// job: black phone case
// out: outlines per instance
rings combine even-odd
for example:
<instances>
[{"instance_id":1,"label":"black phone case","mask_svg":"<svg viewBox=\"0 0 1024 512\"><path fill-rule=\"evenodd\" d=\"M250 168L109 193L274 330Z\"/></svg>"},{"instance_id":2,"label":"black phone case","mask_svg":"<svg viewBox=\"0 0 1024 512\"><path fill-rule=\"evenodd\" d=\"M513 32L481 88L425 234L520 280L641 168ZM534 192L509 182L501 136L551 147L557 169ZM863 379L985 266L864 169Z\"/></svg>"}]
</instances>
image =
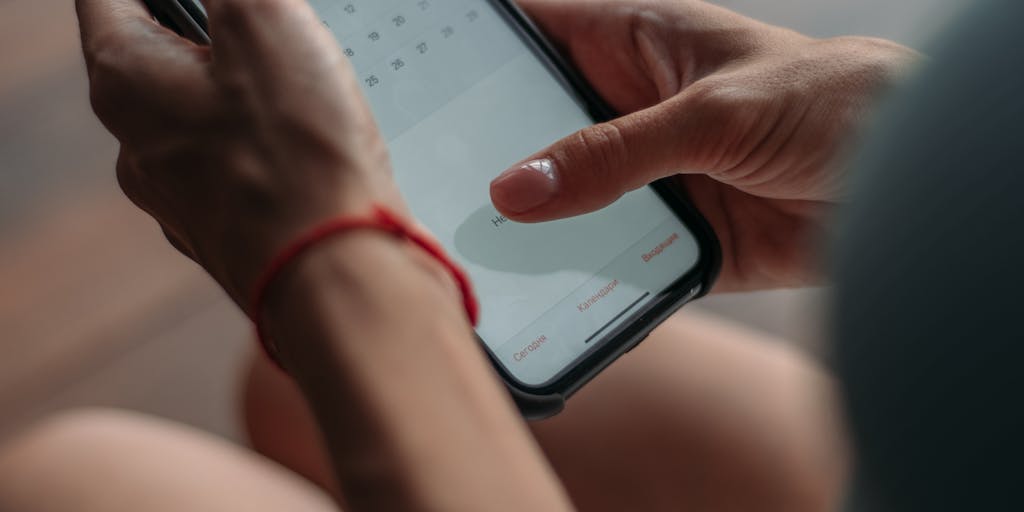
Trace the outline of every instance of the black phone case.
<instances>
[{"instance_id":1,"label":"black phone case","mask_svg":"<svg viewBox=\"0 0 1024 512\"><path fill-rule=\"evenodd\" d=\"M567 399L611 363L640 344L657 326L687 303L709 293L721 269L722 257L720 243L708 222L690 203L684 192L665 179L650 185L691 231L697 240L701 253L697 266L661 293L623 329L611 339L578 360L574 366L544 386L534 387L523 385L503 368L500 362L481 340L496 370L501 376L524 417L530 420L547 418L563 410ZM543 35L533 22L510 0L488 0L516 28L523 39L578 98L585 105L594 122L609 121L617 116L575 68ZM192 0L146 0L158 19L179 33L197 42L209 41L205 16ZM174 19L186 12L191 20L181 21ZM197 28L201 29L201 34L189 34Z\"/></svg>"}]
</instances>

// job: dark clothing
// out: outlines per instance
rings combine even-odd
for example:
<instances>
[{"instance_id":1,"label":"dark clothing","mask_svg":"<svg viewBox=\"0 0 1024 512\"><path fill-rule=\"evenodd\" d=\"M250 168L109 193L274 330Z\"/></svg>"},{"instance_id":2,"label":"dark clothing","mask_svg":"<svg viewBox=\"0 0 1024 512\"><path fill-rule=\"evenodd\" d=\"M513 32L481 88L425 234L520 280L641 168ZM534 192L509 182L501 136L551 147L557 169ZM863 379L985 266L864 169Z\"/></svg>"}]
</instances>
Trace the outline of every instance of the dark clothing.
<instances>
[{"instance_id":1,"label":"dark clothing","mask_svg":"<svg viewBox=\"0 0 1024 512\"><path fill-rule=\"evenodd\" d=\"M836 366L841 380L857 466L850 511L1024 511L1024 266L1024 0L986 0L978 2L930 54L932 61L879 120L864 151L853 167L855 198L843 214L841 235L835 249L837 293L835 306Z\"/></svg>"}]
</instances>

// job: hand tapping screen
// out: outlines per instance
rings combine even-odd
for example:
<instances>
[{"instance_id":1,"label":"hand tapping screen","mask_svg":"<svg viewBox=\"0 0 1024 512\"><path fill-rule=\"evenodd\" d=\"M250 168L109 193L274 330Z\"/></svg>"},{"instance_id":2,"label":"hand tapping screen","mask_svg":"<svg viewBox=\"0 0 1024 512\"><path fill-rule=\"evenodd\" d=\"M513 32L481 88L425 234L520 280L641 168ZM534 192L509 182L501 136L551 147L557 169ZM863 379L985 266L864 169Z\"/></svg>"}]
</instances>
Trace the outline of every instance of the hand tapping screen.
<instances>
[{"instance_id":1,"label":"hand tapping screen","mask_svg":"<svg viewBox=\"0 0 1024 512\"><path fill-rule=\"evenodd\" d=\"M698 264L699 248L693 236L651 188L634 191L604 210L578 218L533 225L519 224L502 217L490 203L489 182L506 168L564 136L593 123L583 107L505 19L504 14L487 0L312 0L312 4L352 62L390 149L396 179L414 213L469 272L483 305L478 335L509 373L524 384L537 387L550 381L600 344L649 301Z\"/></svg>"}]
</instances>

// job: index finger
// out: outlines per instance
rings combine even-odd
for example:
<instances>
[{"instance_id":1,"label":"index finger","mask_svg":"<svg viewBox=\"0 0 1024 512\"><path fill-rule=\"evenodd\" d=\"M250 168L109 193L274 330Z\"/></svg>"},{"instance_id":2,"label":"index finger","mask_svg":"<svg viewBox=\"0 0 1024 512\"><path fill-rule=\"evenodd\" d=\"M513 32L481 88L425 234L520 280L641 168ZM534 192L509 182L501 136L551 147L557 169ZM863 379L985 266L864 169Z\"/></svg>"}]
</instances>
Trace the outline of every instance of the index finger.
<instances>
[{"instance_id":1,"label":"index finger","mask_svg":"<svg viewBox=\"0 0 1024 512\"><path fill-rule=\"evenodd\" d=\"M150 28L158 28L147 8L138 0L76 0L76 8L79 20L83 48L87 58L96 54L99 49L112 43L111 39L116 40L123 39L127 29L138 29L141 24L148 24Z\"/></svg>"},{"instance_id":2,"label":"index finger","mask_svg":"<svg viewBox=\"0 0 1024 512\"><path fill-rule=\"evenodd\" d=\"M200 102L208 96L209 88L205 74L204 53L208 51L184 39L156 22L141 0L76 0L83 50L90 80L90 97L94 110L107 127L119 138L135 130L121 121L144 115L155 118L164 115L188 115L205 111Z\"/></svg>"}]
</instances>

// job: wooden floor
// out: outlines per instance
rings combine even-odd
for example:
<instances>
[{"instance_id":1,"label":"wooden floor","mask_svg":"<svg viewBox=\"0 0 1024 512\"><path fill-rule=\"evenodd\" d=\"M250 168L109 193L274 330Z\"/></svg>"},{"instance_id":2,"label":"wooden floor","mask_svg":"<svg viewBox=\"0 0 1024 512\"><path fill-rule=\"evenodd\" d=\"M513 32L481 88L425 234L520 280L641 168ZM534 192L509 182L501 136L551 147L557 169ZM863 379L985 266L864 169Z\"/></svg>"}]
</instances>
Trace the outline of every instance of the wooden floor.
<instances>
[{"instance_id":1,"label":"wooden floor","mask_svg":"<svg viewBox=\"0 0 1024 512\"><path fill-rule=\"evenodd\" d=\"M0 299L0 438L28 420L74 405L107 405L133 408L182 420L229 437L238 437L233 415L238 369L248 350L248 325L200 271L169 248L153 224L120 196L112 171L117 146L90 114L71 0L0 0ZM942 13L959 4L960 0L859 0L721 0L725 5L818 35L865 33L911 41L938 25ZM818 292L716 298L705 306L783 334L809 336L807 300L817 303Z\"/></svg>"}]
</instances>

